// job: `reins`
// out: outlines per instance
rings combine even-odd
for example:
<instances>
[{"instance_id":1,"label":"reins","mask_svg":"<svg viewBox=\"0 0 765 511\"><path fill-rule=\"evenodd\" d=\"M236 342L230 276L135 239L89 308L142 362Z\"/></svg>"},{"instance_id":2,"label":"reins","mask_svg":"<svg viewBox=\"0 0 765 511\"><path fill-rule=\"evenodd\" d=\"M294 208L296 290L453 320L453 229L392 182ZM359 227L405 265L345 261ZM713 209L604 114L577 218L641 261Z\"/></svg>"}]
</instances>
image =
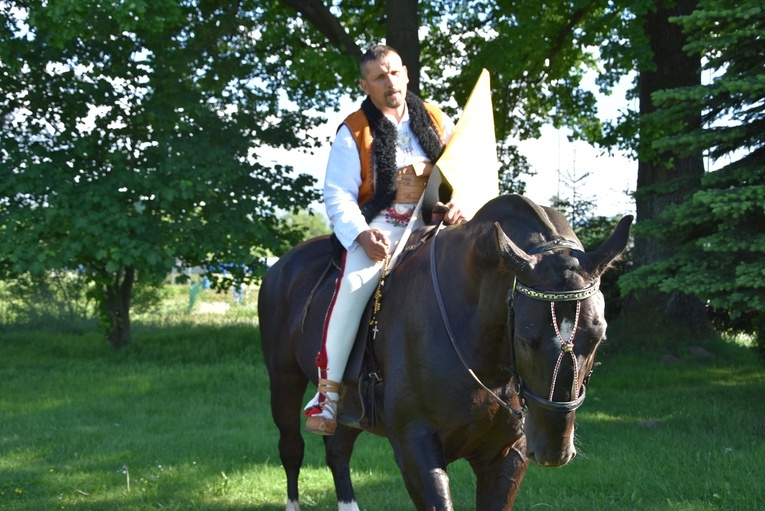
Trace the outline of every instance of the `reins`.
<instances>
[{"instance_id":1,"label":"reins","mask_svg":"<svg viewBox=\"0 0 765 511\"><path fill-rule=\"evenodd\" d=\"M562 413L570 413L580 407L586 396L586 385L590 375L585 377L580 388L574 388L574 399L570 401L553 401L553 395L561 362L566 353L572 357L574 370L574 386L578 385L579 377L578 365L574 351L574 339L578 326L582 300L589 298L599 291L599 280L582 290L554 292L541 291L523 285L515 280L512 288L506 298L508 314L508 328L510 335L510 350L511 354L510 369L521 404L521 409L515 409L484 384L469 366L453 332L445 307L439 283L436 261L435 249L437 234L443 226L439 225L431 241L430 254L431 273L434 290L444 325L453 347L463 365L479 386L486 391L503 407L519 420L522 428L527 408L526 402L530 401L547 410ZM548 397L546 398L535 393L527 387L518 373L515 362L514 315L514 303L516 292L535 300L547 301L551 303L552 320L556 334L561 343L561 352L556 363ZM577 301L576 316L571 335L568 340L563 339L557 320L555 304L562 301ZM561 248L582 249L578 245L566 239L556 239L536 246L527 252L530 254L541 253Z\"/></svg>"},{"instance_id":2,"label":"reins","mask_svg":"<svg viewBox=\"0 0 765 511\"><path fill-rule=\"evenodd\" d=\"M455 351L460 359L463 365L475 381L482 389L486 391L504 408L519 420L522 428L526 412L526 407L522 405L521 409L516 409L507 403L483 383L469 366L458 344L446 312L445 306L440 288L435 257L435 246L438 232L442 229L442 225L439 225L436 229L431 241L430 254L430 260L432 281L437 301L445 328Z\"/></svg>"}]
</instances>

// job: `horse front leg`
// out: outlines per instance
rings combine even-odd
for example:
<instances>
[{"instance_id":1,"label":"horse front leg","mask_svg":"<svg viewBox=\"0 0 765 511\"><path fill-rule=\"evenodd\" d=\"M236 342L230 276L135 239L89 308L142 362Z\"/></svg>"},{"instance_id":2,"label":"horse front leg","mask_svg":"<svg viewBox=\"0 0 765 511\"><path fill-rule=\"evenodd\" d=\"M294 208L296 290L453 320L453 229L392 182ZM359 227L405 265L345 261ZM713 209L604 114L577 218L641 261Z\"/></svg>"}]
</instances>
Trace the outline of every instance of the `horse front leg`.
<instances>
[{"instance_id":1,"label":"horse front leg","mask_svg":"<svg viewBox=\"0 0 765 511\"><path fill-rule=\"evenodd\" d=\"M411 424L407 427L409 431L403 439L391 438L395 459L401 471L409 495L418 510L436 511L453 511L453 507L443 448L437 434L428 427L416 426Z\"/></svg>"},{"instance_id":2,"label":"horse front leg","mask_svg":"<svg viewBox=\"0 0 765 511\"><path fill-rule=\"evenodd\" d=\"M513 507L514 502L529 463L525 455L526 449L526 436L521 436L513 446L509 448L501 455L488 464L475 462L471 464L476 477L476 511L510 511Z\"/></svg>"},{"instance_id":3,"label":"horse front leg","mask_svg":"<svg viewBox=\"0 0 765 511\"><path fill-rule=\"evenodd\" d=\"M339 424L334 435L324 437L326 458L326 463L332 473L334 481L338 503L338 511L359 511L350 475L350 461L355 442L362 430L353 428Z\"/></svg>"}]
</instances>

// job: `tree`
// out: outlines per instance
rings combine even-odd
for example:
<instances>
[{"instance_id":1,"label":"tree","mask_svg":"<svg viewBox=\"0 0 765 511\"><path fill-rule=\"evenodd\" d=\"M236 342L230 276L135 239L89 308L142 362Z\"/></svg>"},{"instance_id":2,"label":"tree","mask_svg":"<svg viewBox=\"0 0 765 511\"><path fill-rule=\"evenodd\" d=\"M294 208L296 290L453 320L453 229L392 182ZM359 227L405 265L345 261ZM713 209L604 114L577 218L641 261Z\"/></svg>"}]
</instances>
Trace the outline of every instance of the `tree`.
<instances>
[{"instance_id":1,"label":"tree","mask_svg":"<svg viewBox=\"0 0 765 511\"><path fill-rule=\"evenodd\" d=\"M655 92L700 84L701 63L698 55L689 55L683 50L688 40L680 27L669 19L674 16L689 14L696 8L698 0L675 0L671 2L658 1L641 18L652 56L651 65L641 69L638 81L638 91L640 103L640 117L638 151L638 180L635 196L638 225L635 232L634 265L639 267L667 260L676 253L677 246L672 239L658 239L644 230L640 221L658 219L667 208L684 201L687 193L698 181L704 172L701 152L679 155L671 146L660 151L652 144L663 135L663 128L654 115L657 109L653 96ZM691 335L704 334L709 327L703 303L691 295L678 290L670 293L658 294L653 292L634 297L638 305L626 310L635 313L635 320L641 321L646 313L663 315L681 329L688 329ZM686 125L699 126L701 118L701 110L688 110L683 120Z\"/></svg>"},{"instance_id":2,"label":"tree","mask_svg":"<svg viewBox=\"0 0 765 511\"><path fill-rule=\"evenodd\" d=\"M307 209L289 213L284 222L289 226L301 232L303 240L324 235L331 234L332 230L327 222L326 216L318 213L311 209Z\"/></svg>"},{"instance_id":3,"label":"tree","mask_svg":"<svg viewBox=\"0 0 765 511\"><path fill-rule=\"evenodd\" d=\"M551 206L563 214L575 230L588 224L592 217L592 213L596 206L595 201L591 196L583 196L582 191L590 174L587 172L577 177L574 171L561 174L559 178L563 178L563 185L572 192L569 199L558 195L551 197ZM593 249L598 247L594 245Z\"/></svg>"},{"instance_id":4,"label":"tree","mask_svg":"<svg viewBox=\"0 0 765 511\"><path fill-rule=\"evenodd\" d=\"M685 48L691 55L706 57L705 68L713 77L709 83L665 90L654 96L659 110L654 121L664 127L663 136L653 142L657 152L670 149L682 157L706 152L712 159L731 157L735 161L701 177L687 193L683 202L671 205L652 223L648 223L646 232L665 243L670 239L676 249L672 256L642 267L624 279L624 286L634 290L654 287L666 293L681 291L692 294L738 326L734 330L755 330L765 328L765 302L761 293L765 284L765 237L762 232L765 221L765 71L762 64L765 53L765 8L757 1L701 0L697 11L672 19L687 32L688 42ZM702 113L701 122L687 122L698 112Z\"/></svg>"},{"instance_id":5,"label":"tree","mask_svg":"<svg viewBox=\"0 0 765 511\"><path fill-rule=\"evenodd\" d=\"M615 71L637 70L637 80L631 96L639 101L639 110L625 112L618 120L605 126L602 144L631 152L638 159L638 178L635 195L637 222L634 232L634 267L646 266L671 258L677 249L672 239L655 238L647 226L662 215L667 208L684 201L687 194L703 175L704 171L701 152L678 154L671 146L661 147L654 145L671 126L661 123L662 107L656 103L656 95L662 91L699 85L701 67L699 54L689 55L683 50L688 38L680 27L670 20L675 16L689 14L696 9L697 0L644 0L636 2L619 2L619 21L611 36L612 43L601 47L604 66ZM624 310L626 322L644 325L644 317L651 315L654 324L662 323L661 318L681 332L697 335L706 333L709 327L703 304L696 298L682 292L662 293L654 288L638 294L632 294ZM701 110L687 110L681 122L698 126L701 121Z\"/></svg>"},{"instance_id":6,"label":"tree","mask_svg":"<svg viewBox=\"0 0 765 511\"><path fill-rule=\"evenodd\" d=\"M86 274L93 280L107 336L116 348L130 342L130 306L135 280L158 281L176 264L209 266L219 262L249 263L255 278L264 271L266 253L279 253L299 238L299 233L284 224L279 213L307 206L316 196L310 176L290 177L288 168L260 166L254 159L261 144L295 148L312 143L296 136L309 125L295 110L284 109L268 78L274 69L266 47L253 38L280 15L262 10L257 2L244 1L233 4L163 0L106 3L89 0L0 2L0 107L3 135L0 158L0 268L6 275L66 268ZM309 92L296 87L295 96Z\"/></svg>"}]
</instances>

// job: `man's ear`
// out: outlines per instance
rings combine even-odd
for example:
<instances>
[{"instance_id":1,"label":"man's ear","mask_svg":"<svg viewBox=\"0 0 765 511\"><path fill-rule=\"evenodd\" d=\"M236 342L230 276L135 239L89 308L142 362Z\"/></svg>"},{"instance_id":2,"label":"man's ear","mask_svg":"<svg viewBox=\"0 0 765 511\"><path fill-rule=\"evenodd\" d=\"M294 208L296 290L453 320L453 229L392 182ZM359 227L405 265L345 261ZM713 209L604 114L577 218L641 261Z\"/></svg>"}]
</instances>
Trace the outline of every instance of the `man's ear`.
<instances>
[{"instance_id":1,"label":"man's ear","mask_svg":"<svg viewBox=\"0 0 765 511\"><path fill-rule=\"evenodd\" d=\"M369 95L367 88L366 80L362 79L359 79L359 84L366 95Z\"/></svg>"}]
</instances>

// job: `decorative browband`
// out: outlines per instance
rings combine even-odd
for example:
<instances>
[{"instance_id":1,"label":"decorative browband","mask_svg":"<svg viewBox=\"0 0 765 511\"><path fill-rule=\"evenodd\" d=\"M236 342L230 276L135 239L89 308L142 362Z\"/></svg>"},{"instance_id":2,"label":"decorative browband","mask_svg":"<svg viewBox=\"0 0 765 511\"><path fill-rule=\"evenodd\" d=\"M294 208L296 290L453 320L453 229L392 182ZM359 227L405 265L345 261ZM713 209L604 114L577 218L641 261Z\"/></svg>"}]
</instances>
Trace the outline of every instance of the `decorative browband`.
<instances>
[{"instance_id":1,"label":"decorative browband","mask_svg":"<svg viewBox=\"0 0 765 511\"><path fill-rule=\"evenodd\" d=\"M516 282L516 290L522 294L535 299L552 302L555 301L574 301L583 300L592 296L598 292L600 281L599 279L590 286L581 290L556 292L539 291Z\"/></svg>"}]
</instances>

